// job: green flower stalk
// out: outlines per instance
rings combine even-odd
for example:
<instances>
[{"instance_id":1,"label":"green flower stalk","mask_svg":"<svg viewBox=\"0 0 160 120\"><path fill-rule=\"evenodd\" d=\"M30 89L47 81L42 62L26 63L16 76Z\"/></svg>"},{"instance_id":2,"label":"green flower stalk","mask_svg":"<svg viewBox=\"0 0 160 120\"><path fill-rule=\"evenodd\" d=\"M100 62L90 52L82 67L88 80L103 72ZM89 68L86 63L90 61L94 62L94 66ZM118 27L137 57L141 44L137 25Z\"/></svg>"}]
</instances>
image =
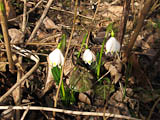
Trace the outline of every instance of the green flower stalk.
<instances>
[{"instance_id":1,"label":"green flower stalk","mask_svg":"<svg viewBox=\"0 0 160 120\"><path fill-rule=\"evenodd\" d=\"M97 79L99 79L100 75L100 73L101 61L104 48L104 44L106 43L107 36L109 32L110 31L114 31L112 29L113 23L110 23L107 27L104 39L102 45L99 57L99 60L97 66Z\"/></svg>"},{"instance_id":2,"label":"green flower stalk","mask_svg":"<svg viewBox=\"0 0 160 120\"><path fill-rule=\"evenodd\" d=\"M59 43L58 47L53 51L49 54L49 72L51 72L54 78L54 81L55 79L57 86L59 84L61 72L61 67L64 63L64 57L60 49L60 48L62 44L63 43ZM62 80L61 88L61 92L60 90L62 98L65 98L65 91L63 82Z\"/></svg>"},{"instance_id":3,"label":"green flower stalk","mask_svg":"<svg viewBox=\"0 0 160 120\"><path fill-rule=\"evenodd\" d=\"M77 58L79 58L83 47L85 44L86 38L87 40L88 33L86 33L83 39L80 50L78 53ZM87 49L87 46L86 47Z\"/></svg>"}]
</instances>

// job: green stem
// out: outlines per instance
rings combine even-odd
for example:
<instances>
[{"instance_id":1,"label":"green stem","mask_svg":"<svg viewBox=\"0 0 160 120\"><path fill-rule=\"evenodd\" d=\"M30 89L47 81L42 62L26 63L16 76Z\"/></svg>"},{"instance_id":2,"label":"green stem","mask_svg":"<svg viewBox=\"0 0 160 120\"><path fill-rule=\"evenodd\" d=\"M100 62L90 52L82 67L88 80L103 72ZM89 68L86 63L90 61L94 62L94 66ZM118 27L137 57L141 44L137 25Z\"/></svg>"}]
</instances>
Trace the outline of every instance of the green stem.
<instances>
[{"instance_id":1,"label":"green stem","mask_svg":"<svg viewBox=\"0 0 160 120\"><path fill-rule=\"evenodd\" d=\"M98 63L97 70L97 78L98 80L100 76L100 72L101 62L103 52L105 41L106 43L106 36L103 41L101 49Z\"/></svg>"},{"instance_id":2,"label":"green stem","mask_svg":"<svg viewBox=\"0 0 160 120\"><path fill-rule=\"evenodd\" d=\"M97 78L98 80L100 76L100 72L101 62L102 57L104 46L104 45L106 42L107 36L109 31L114 31L112 29L113 23L110 23L107 27L104 39L102 45L100 53L100 55L97 67Z\"/></svg>"},{"instance_id":3,"label":"green stem","mask_svg":"<svg viewBox=\"0 0 160 120\"><path fill-rule=\"evenodd\" d=\"M83 47L88 35L88 33L86 33L83 39L80 50L78 53L77 58L79 58Z\"/></svg>"},{"instance_id":4,"label":"green stem","mask_svg":"<svg viewBox=\"0 0 160 120\"><path fill-rule=\"evenodd\" d=\"M65 92L63 80L62 81L61 86L62 95L65 99ZM61 69L61 71L60 74L62 71Z\"/></svg>"}]
</instances>

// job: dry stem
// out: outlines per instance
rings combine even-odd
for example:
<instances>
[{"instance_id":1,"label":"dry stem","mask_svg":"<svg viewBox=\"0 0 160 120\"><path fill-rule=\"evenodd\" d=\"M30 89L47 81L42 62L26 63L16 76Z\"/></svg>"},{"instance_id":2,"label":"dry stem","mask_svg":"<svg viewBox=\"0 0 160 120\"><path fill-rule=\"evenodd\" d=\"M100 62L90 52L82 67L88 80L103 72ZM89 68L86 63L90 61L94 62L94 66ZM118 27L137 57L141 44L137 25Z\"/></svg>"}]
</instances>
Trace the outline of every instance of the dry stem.
<instances>
[{"instance_id":1,"label":"dry stem","mask_svg":"<svg viewBox=\"0 0 160 120\"><path fill-rule=\"evenodd\" d=\"M64 67L65 63L67 57L71 42L74 30L75 30L75 25L77 13L77 10L78 0L76 0L74 13L76 13L74 15L73 26L70 37L67 48L65 55L64 61L64 65L62 66L62 70L59 84L56 95L54 105L54 107L57 107L57 102L59 93L63 78ZM55 112L53 112L53 116L55 116Z\"/></svg>"},{"instance_id":2,"label":"dry stem","mask_svg":"<svg viewBox=\"0 0 160 120\"><path fill-rule=\"evenodd\" d=\"M20 84L26 80L37 68L39 64L39 57L35 55L32 55L26 54L30 56L27 57L31 57L29 58L33 60L37 63L22 77L22 78L8 90L4 95L0 97L0 103L2 103L6 98L7 97L19 86L20 86Z\"/></svg>"},{"instance_id":3,"label":"dry stem","mask_svg":"<svg viewBox=\"0 0 160 120\"><path fill-rule=\"evenodd\" d=\"M134 31L134 34L132 36L127 49L126 52L126 57L129 57L130 54L136 40L138 35L139 35L139 33L143 25L144 21L145 17L146 19L147 14L149 11L152 5L153 1L154 0L146 0L144 4L144 7L141 12L140 16L137 21L137 25Z\"/></svg>"},{"instance_id":4,"label":"dry stem","mask_svg":"<svg viewBox=\"0 0 160 120\"><path fill-rule=\"evenodd\" d=\"M124 35L126 30L126 26L128 18L129 11L130 7L131 0L125 0L123 8L123 15L121 19L121 22L119 27L118 40L121 44L122 46Z\"/></svg>"},{"instance_id":5,"label":"dry stem","mask_svg":"<svg viewBox=\"0 0 160 120\"><path fill-rule=\"evenodd\" d=\"M41 24L46 16L47 13L53 1L54 0L49 0L44 11L43 12L41 17L40 18L33 31L27 42L30 42L34 37Z\"/></svg>"},{"instance_id":6,"label":"dry stem","mask_svg":"<svg viewBox=\"0 0 160 120\"><path fill-rule=\"evenodd\" d=\"M14 63L13 62L11 49L10 44L9 36L8 31L7 20L6 13L5 9L4 0L0 0L0 6L1 4L0 13L1 23L3 35L6 49L7 53L8 63L9 61L9 67L11 72L14 72L15 67L14 69Z\"/></svg>"},{"instance_id":7,"label":"dry stem","mask_svg":"<svg viewBox=\"0 0 160 120\"><path fill-rule=\"evenodd\" d=\"M30 106L28 109L28 106L12 106L14 107L8 106L0 106L0 110L11 109L12 109L27 110L25 109L34 110L49 111L54 112L52 111L57 112L69 114L76 115L92 116L103 116L103 113L99 112L90 112L76 111L61 109L54 108L44 107L34 106ZM112 117L121 119L136 120L142 120L140 119L135 118L128 116L120 115L116 114L106 113L104 115L107 117Z\"/></svg>"},{"instance_id":8,"label":"dry stem","mask_svg":"<svg viewBox=\"0 0 160 120\"><path fill-rule=\"evenodd\" d=\"M30 9L27 13L27 15L35 10L43 1L44 0L40 0L35 6L34 8ZM10 21L8 22L15 21L23 16L23 14L18 16L15 18L7 20Z\"/></svg>"}]
</instances>

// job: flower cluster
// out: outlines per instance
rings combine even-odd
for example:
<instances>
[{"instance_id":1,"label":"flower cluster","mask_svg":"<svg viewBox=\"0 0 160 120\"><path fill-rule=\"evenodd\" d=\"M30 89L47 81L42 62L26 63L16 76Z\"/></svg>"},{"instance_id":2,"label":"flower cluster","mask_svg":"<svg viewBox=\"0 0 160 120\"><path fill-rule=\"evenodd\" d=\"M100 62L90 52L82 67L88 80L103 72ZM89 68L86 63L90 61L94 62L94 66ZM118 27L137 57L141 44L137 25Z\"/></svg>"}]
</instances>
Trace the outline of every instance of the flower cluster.
<instances>
[{"instance_id":1,"label":"flower cluster","mask_svg":"<svg viewBox=\"0 0 160 120\"><path fill-rule=\"evenodd\" d=\"M49 63L51 67L56 67L58 65L59 67L63 65L64 63L64 57L60 49L58 48L57 47L54 51L49 54ZM111 53L112 54L120 51L120 44L116 39L115 37L111 37L106 43L106 50L105 54ZM85 63L91 65L92 62L95 61L96 58L92 51L90 49L86 49L84 53L83 54L82 58Z\"/></svg>"}]
</instances>

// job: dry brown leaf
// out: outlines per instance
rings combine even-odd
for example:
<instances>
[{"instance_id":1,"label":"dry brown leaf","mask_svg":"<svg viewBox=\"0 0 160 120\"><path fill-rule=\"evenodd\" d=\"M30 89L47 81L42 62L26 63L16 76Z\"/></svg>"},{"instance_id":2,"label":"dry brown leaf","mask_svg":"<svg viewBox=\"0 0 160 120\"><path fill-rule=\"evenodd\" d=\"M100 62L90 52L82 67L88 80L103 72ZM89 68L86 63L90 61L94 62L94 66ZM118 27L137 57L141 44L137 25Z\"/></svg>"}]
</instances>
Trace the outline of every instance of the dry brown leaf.
<instances>
[{"instance_id":1,"label":"dry brown leaf","mask_svg":"<svg viewBox=\"0 0 160 120\"><path fill-rule=\"evenodd\" d=\"M0 62L0 71L2 72L6 72L6 68L7 62Z\"/></svg>"},{"instance_id":2,"label":"dry brown leaf","mask_svg":"<svg viewBox=\"0 0 160 120\"><path fill-rule=\"evenodd\" d=\"M115 61L117 62L111 61L113 62L106 62L104 65L104 66L106 69L106 70L110 71L111 77L114 78L112 82L112 83L116 84L118 82L122 75L120 72L121 72L122 66L121 62L118 60Z\"/></svg>"},{"instance_id":3,"label":"dry brown leaf","mask_svg":"<svg viewBox=\"0 0 160 120\"><path fill-rule=\"evenodd\" d=\"M104 17L109 18L113 21L120 19L122 15L123 7L124 6L114 6L108 5L106 2L105 4L101 4L101 7L99 9L100 13L99 11L99 15L102 15Z\"/></svg>"},{"instance_id":4,"label":"dry brown leaf","mask_svg":"<svg viewBox=\"0 0 160 120\"><path fill-rule=\"evenodd\" d=\"M71 59L67 59L69 60L66 60L64 68L64 75L66 76L73 70L74 66Z\"/></svg>"},{"instance_id":5,"label":"dry brown leaf","mask_svg":"<svg viewBox=\"0 0 160 120\"><path fill-rule=\"evenodd\" d=\"M79 94L79 99L80 101L90 105L91 103L90 99L89 98L86 94L82 93Z\"/></svg>"},{"instance_id":6,"label":"dry brown leaf","mask_svg":"<svg viewBox=\"0 0 160 120\"><path fill-rule=\"evenodd\" d=\"M4 52L0 52L0 71L2 72L6 72L7 58L8 57L6 57Z\"/></svg>"},{"instance_id":7,"label":"dry brown leaf","mask_svg":"<svg viewBox=\"0 0 160 120\"><path fill-rule=\"evenodd\" d=\"M54 80L51 69L48 57L47 58L48 64L48 68L47 79L45 85L46 88L52 80L53 82Z\"/></svg>"},{"instance_id":8,"label":"dry brown leaf","mask_svg":"<svg viewBox=\"0 0 160 120\"><path fill-rule=\"evenodd\" d=\"M45 25L46 29L56 29L60 30L60 28L56 25L55 24L49 17L45 17L44 21L43 19L43 24Z\"/></svg>"},{"instance_id":9,"label":"dry brown leaf","mask_svg":"<svg viewBox=\"0 0 160 120\"><path fill-rule=\"evenodd\" d=\"M123 102L122 103L123 97L123 95L121 91L118 91L114 93L111 97L109 101L110 106L109 104L108 108L107 112L108 111L115 114L121 114L125 115L130 116L130 113L128 108L126 104L124 103L125 102L127 102L128 98L129 97L125 97L124 101L124 102Z\"/></svg>"},{"instance_id":10,"label":"dry brown leaf","mask_svg":"<svg viewBox=\"0 0 160 120\"><path fill-rule=\"evenodd\" d=\"M47 35L48 37L48 34L44 32L39 29L37 32L37 35L38 39L44 39Z\"/></svg>"},{"instance_id":11,"label":"dry brown leaf","mask_svg":"<svg viewBox=\"0 0 160 120\"><path fill-rule=\"evenodd\" d=\"M12 28L8 30L9 35L11 39L11 43L17 44L18 43L23 43L24 41L24 35L21 31L14 28Z\"/></svg>"}]
</instances>

